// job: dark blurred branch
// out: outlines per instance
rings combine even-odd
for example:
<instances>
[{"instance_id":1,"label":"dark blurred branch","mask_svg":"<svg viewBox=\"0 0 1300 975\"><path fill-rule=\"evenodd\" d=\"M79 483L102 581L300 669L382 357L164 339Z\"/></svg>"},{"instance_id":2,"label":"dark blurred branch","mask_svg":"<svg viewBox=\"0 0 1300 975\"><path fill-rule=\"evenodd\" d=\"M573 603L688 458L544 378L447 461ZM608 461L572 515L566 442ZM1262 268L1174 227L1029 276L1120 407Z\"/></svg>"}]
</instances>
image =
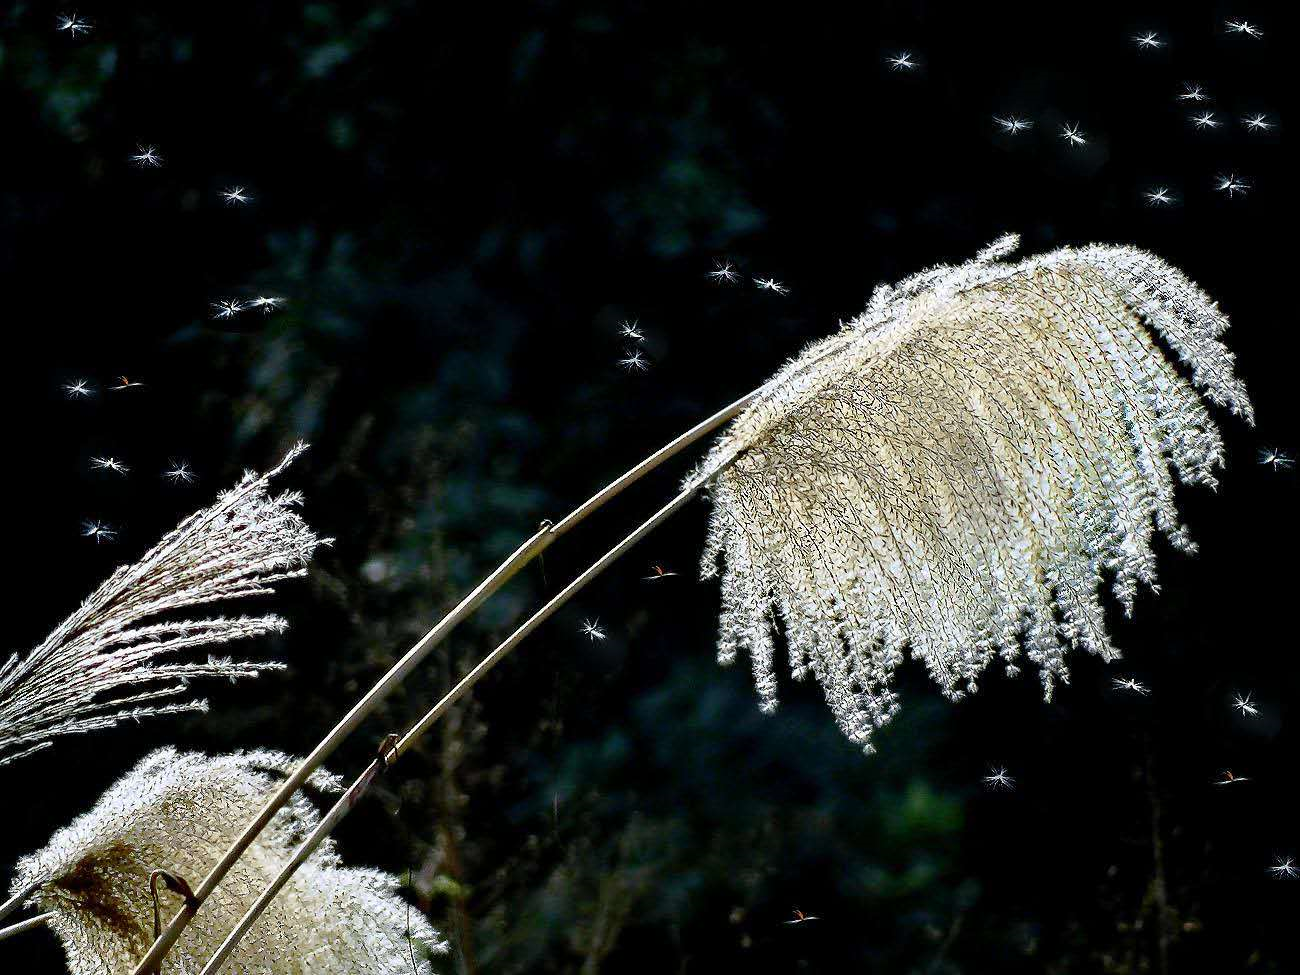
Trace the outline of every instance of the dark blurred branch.
<instances>
[{"instance_id":1,"label":"dark blurred branch","mask_svg":"<svg viewBox=\"0 0 1300 975\"><path fill-rule=\"evenodd\" d=\"M1158 971L1162 975L1168 975L1169 966L1168 962L1170 918L1165 870L1161 818L1161 806L1155 777L1153 750L1149 736L1144 735L1145 783L1149 809L1152 855L1152 876L1146 900L1153 905L1156 918L1156 936Z\"/></svg>"},{"instance_id":2,"label":"dark blurred branch","mask_svg":"<svg viewBox=\"0 0 1300 975\"><path fill-rule=\"evenodd\" d=\"M456 774L466 751L464 726L469 717L466 711L471 702L467 701L463 706L454 710L443 726L441 756L438 833L440 837L444 872L456 882L457 888L452 898L452 912L457 934L456 947L460 956L464 975L476 975L477 968L472 937L473 931L472 918L467 906L468 900L464 887L465 873L460 852L460 803Z\"/></svg>"}]
</instances>

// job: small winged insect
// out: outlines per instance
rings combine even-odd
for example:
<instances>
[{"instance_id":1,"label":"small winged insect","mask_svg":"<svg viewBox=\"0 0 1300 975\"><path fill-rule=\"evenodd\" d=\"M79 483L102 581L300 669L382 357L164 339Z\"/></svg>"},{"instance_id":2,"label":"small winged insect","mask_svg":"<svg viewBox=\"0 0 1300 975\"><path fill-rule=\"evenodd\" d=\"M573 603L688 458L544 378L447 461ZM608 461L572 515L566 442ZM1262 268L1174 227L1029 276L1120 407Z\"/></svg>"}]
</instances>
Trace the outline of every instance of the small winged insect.
<instances>
[{"instance_id":1,"label":"small winged insect","mask_svg":"<svg viewBox=\"0 0 1300 975\"><path fill-rule=\"evenodd\" d=\"M654 581L666 578L677 576L677 572L665 570L660 564L655 564L651 566L651 574L647 576L643 577L643 581Z\"/></svg>"},{"instance_id":2,"label":"small winged insect","mask_svg":"<svg viewBox=\"0 0 1300 975\"><path fill-rule=\"evenodd\" d=\"M1216 128L1221 124L1215 119L1215 113L1207 111L1198 115L1189 116L1189 120L1199 129Z\"/></svg>"},{"instance_id":3,"label":"small winged insect","mask_svg":"<svg viewBox=\"0 0 1300 975\"><path fill-rule=\"evenodd\" d=\"M129 467L118 459L110 456L103 457L92 457L90 462L93 469L106 470L112 471L122 476L126 476L129 471Z\"/></svg>"},{"instance_id":4,"label":"small winged insect","mask_svg":"<svg viewBox=\"0 0 1300 975\"><path fill-rule=\"evenodd\" d=\"M1150 32L1143 34L1132 37L1134 42L1139 48L1148 49L1156 49L1164 46L1165 42L1154 32Z\"/></svg>"},{"instance_id":5,"label":"small winged insect","mask_svg":"<svg viewBox=\"0 0 1300 975\"><path fill-rule=\"evenodd\" d=\"M1242 118L1242 124L1250 131L1268 131L1273 127L1273 123L1269 119L1267 115L1261 113L1250 116L1246 116Z\"/></svg>"},{"instance_id":6,"label":"small winged insect","mask_svg":"<svg viewBox=\"0 0 1300 975\"><path fill-rule=\"evenodd\" d=\"M248 333L262 330L267 326L270 314L283 304L284 298L263 295L247 299L223 298L210 303L212 327L226 332L239 333ZM254 316L244 314L255 310L260 311L262 315Z\"/></svg>"},{"instance_id":7,"label":"small winged insect","mask_svg":"<svg viewBox=\"0 0 1300 975\"><path fill-rule=\"evenodd\" d=\"M243 205L249 203L252 199L243 186L232 186L220 192L227 205Z\"/></svg>"},{"instance_id":8,"label":"small winged insect","mask_svg":"<svg viewBox=\"0 0 1300 975\"><path fill-rule=\"evenodd\" d=\"M643 372L647 370L649 366L648 361L640 350L636 350L628 349L626 356L618 361L619 366L628 372Z\"/></svg>"},{"instance_id":9,"label":"small winged insect","mask_svg":"<svg viewBox=\"0 0 1300 975\"><path fill-rule=\"evenodd\" d=\"M890 65L892 70L898 71L915 69L917 65L910 51L902 51L896 55L885 58L886 62Z\"/></svg>"},{"instance_id":10,"label":"small winged insect","mask_svg":"<svg viewBox=\"0 0 1300 975\"><path fill-rule=\"evenodd\" d=\"M245 303L236 299L220 299L210 304L213 310L212 318L220 320L228 319L243 312L246 308Z\"/></svg>"},{"instance_id":11,"label":"small winged insect","mask_svg":"<svg viewBox=\"0 0 1300 975\"><path fill-rule=\"evenodd\" d=\"M806 923L812 921L820 920L820 917L806 914L802 910L794 909L792 913L793 915L792 919L784 922L787 925L796 925Z\"/></svg>"},{"instance_id":12,"label":"small winged insect","mask_svg":"<svg viewBox=\"0 0 1300 975\"><path fill-rule=\"evenodd\" d=\"M158 153L156 147L152 145L141 145L137 147L137 152L129 157L132 163L141 168L159 168L162 164L162 158Z\"/></svg>"},{"instance_id":13,"label":"small winged insect","mask_svg":"<svg viewBox=\"0 0 1300 975\"><path fill-rule=\"evenodd\" d=\"M172 460L168 469L163 472L163 476L175 484L191 484L197 479L187 462Z\"/></svg>"},{"instance_id":14,"label":"small winged insect","mask_svg":"<svg viewBox=\"0 0 1300 975\"><path fill-rule=\"evenodd\" d=\"M1223 176L1216 177L1216 190L1226 193L1230 199L1239 193L1244 194L1250 189L1250 184L1234 174L1230 173Z\"/></svg>"},{"instance_id":15,"label":"small winged insect","mask_svg":"<svg viewBox=\"0 0 1300 975\"><path fill-rule=\"evenodd\" d=\"M585 620L582 622L581 629L582 634L587 636L593 642L606 640L606 634L599 624L599 619L594 620Z\"/></svg>"},{"instance_id":16,"label":"small winged insect","mask_svg":"<svg viewBox=\"0 0 1300 975\"><path fill-rule=\"evenodd\" d=\"M1270 467L1274 470L1289 468L1293 463L1291 456L1276 448L1264 448L1259 453L1259 464Z\"/></svg>"},{"instance_id":17,"label":"small winged insect","mask_svg":"<svg viewBox=\"0 0 1300 975\"><path fill-rule=\"evenodd\" d=\"M273 311L277 310L283 302L283 298L272 296L258 296L246 302L245 307L252 309L260 310L263 314L269 314Z\"/></svg>"},{"instance_id":18,"label":"small winged insect","mask_svg":"<svg viewBox=\"0 0 1300 975\"><path fill-rule=\"evenodd\" d=\"M644 335L639 328L639 324L637 320L625 320L619 324L619 333L621 337L634 342L640 342L644 340Z\"/></svg>"},{"instance_id":19,"label":"small winged insect","mask_svg":"<svg viewBox=\"0 0 1300 975\"><path fill-rule=\"evenodd\" d=\"M1150 694L1150 689L1140 682L1132 678L1127 678L1117 677L1112 679L1112 687L1117 690L1127 691L1142 696L1146 696Z\"/></svg>"},{"instance_id":20,"label":"small winged insect","mask_svg":"<svg viewBox=\"0 0 1300 975\"><path fill-rule=\"evenodd\" d=\"M1279 879L1286 878L1295 878L1300 875L1300 868L1297 868L1293 859L1289 857L1277 857L1275 865L1268 868L1269 872Z\"/></svg>"},{"instance_id":21,"label":"small winged insect","mask_svg":"<svg viewBox=\"0 0 1300 975\"><path fill-rule=\"evenodd\" d=\"M991 791L1013 791L1015 786L1015 779L1007 773L1007 769L1003 767L991 768L988 775L984 776L982 780Z\"/></svg>"},{"instance_id":22,"label":"small winged insect","mask_svg":"<svg viewBox=\"0 0 1300 975\"><path fill-rule=\"evenodd\" d=\"M1244 695L1238 694L1234 695L1233 707L1239 711L1244 716L1258 716L1258 708L1253 702L1251 692Z\"/></svg>"},{"instance_id":23,"label":"small winged insect","mask_svg":"<svg viewBox=\"0 0 1300 975\"><path fill-rule=\"evenodd\" d=\"M761 290L767 290L779 295L787 295L790 289L773 278L762 278L754 277L754 284Z\"/></svg>"},{"instance_id":24,"label":"small winged insect","mask_svg":"<svg viewBox=\"0 0 1300 975\"><path fill-rule=\"evenodd\" d=\"M87 398L93 395L94 389L89 384L88 380L82 379L66 384L62 387L66 396L70 399Z\"/></svg>"},{"instance_id":25,"label":"small winged insect","mask_svg":"<svg viewBox=\"0 0 1300 975\"><path fill-rule=\"evenodd\" d=\"M116 538L117 532L105 523L97 520L87 520L82 523L82 537L95 539L96 544L107 541L112 541Z\"/></svg>"},{"instance_id":26,"label":"small winged insect","mask_svg":"<svg viewBox=\"0 0 1300 975\"><path fill-rule=\"evenodd\" d=\"M1257 26L1245 21L1226 21L1225 25L1227 32L1244 34L1251 37L1258 38L1262 36L1263 32Z\"/></svg>"},{"instance_id":27,"label":"small winged insect","mask_svg":"<svg viewBox=\"0 0 1300 975\"><path fill-rule=\"evenodd\" d=\"M1220 778L1215 781L1215 785L1225 786L1250 781L1248 777L1236 775L1229 769L1224 769L1220 775Z\"/></svg>"},{"instance_id":28,"label":"small winged insect","mask_svg":"<svg viewBox=\"0 0 1300 975\"><path fill-rule=\"evenodd\" d=\"M723 284L735 284L739 279L739 275L734 266L731 262L723 260L715 260L715 270L708 272L708 277L716 283Z\"/></svg>"},{"instance_id":29,"label":"small winged insect","mask_svg":"<svg viewBox=\"0 0 1300 975\"><path fill-rule=\"evenodd\" d=\"M1023 119L1015 115L1011 115L1004 117L994 116L995 123L1001 128L1003 132L1014 135L1032 128L1034 123L1032 121Z\"/></svg>"},{"instance_id":30,"label":"small winged insect","mask_svg":"<svg viewBox=\"0 0 1300 975\"><path fill-rule=\"evenodd\" d=\"M1167 187L1161 186L1148 191L1144 194L1149 206L1167 206L1172 205L1175 201L1170 191Z\"/></svg>"},{"instance_id":31,"label":"small winged insect","mask_svg":"<svg viewBox=\"0 0 1300 975\"><path fill-rule=\"evenodd\" d=\"M122 375L117 377L117 380L111 389L116 391L145 386L143 382L135 381L131 380L128 376Z\"/></svg>"},{"instance_id":32,"label":"small winged insect","mask_svg":"<svg viewBox=\"0 0 1300 975\"><path fill-rule=\"evenodd\" d=\"M75 13L59 15L57 30L67 32L71 37L89 33L93 25L87 20Z\"/></svg>"},{"instance_id":33,"label":"small winged insect","mask_svg":"<svg viewBox=\"0 0 1300 975\"><path fill-rule=\"evenodd\" d=\"M1071 123L1062 127L1061 138L1065 139L1070 145L1079 146L1087 144L1087 137L1081 132L1079 123Z\"/></svg>"},{"instance_id":34,"label":"small winged insect","mask_svg":"<svg viewBox=\"0 0 1300 975\"><path fill-rule=\"evenodd\" d=\"M1199 102L1207 100L1208 96L1204 92L1202 86L1188 82L1184 87L1184 91L1178 96L1178 100L1186 101Z\"/></svg>"}]
</instances>

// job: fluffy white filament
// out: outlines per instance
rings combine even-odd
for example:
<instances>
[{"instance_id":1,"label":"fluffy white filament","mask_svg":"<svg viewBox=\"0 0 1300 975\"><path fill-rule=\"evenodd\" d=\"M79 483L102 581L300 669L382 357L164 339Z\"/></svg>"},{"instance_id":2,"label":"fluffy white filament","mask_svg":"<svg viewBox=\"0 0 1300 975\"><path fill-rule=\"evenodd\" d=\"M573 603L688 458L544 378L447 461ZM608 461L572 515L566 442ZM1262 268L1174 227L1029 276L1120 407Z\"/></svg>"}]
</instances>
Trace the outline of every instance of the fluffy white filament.
<instances>
[{"instance_id":1,"label":"fluffy white filament","mask_svg":"<svg viewBox=\"0 0 1300 975\"><path fill-rule=\"evenodd\" d=\"M1103 625L1099 592L1106 578L1127 612L1140 582L1154 587L1153 534L1157 528L1184 551L1192 548L1174 505L1174 482L1213 485L1223 446L1202 397L1251 420L1251 407L1220 337L1228 320L1191 280L1150 253L1115 245L1066 248L1016 263L1003 262L1019 242L1008 234L962 266L938 266L875 292L865 312L834 336L808 347L770 382L763 396L724 434L692 478L709 480L714 504L703 574L712 576L722 560L721 662L748 650L763 707L776 706L773 630L783 626L794 676L815 675L844 734L869 750L871 733L898 710L891 677L908 649L952 699L975 689L977 678L996 653L1011 672L1022 649L1040 668L1045 691L1066 677L1067 646L1116 657ZM1181 362L1186 377L1157 343L1157 337Z\"/></svg>"},{"instance_id":2,"label":"fluffy white filament","mask_svg":"<svg viewBox=\"0 0 1300 975\"><path fill-rule=\"evenodd\" d=\"M45 848L20 860L12 887L15 893L39 882L29 901L54 914L48 924L65 947L70 975L116 975L130 971L154 940L150 872L162 868L195 887L297 761L276 752L259 751L211 757L167 748L155 751L110 788L92 809L55 834ZM396 878L376 870L344 867L329 840L297 872L227 963L227 971L250 975L428 975L430 954L446 950L437 932L398 896ZM317 808L300 795L282 809L214 891L163 963L162 975L197 973L300 841L320 821ZM181 896L158 884L162 923L182 905ZM341 785L332 777L318 772L310 782L317 790L338 791Z\"/></svg>"},{"instance_id":3,"label":"fluffy white filament","mask_svg":"<svg viewBox=\"0 0 1300 975\"><path fill-rule=\"evenodd\" d=\"M216 503L186 518L137 562L117 569L43 643L24 657L14 653L0 668L0 765L49 746L55 737L107 728L125 720L207 708L203 700L184 700L190 678L214 676L236 679L283 666L210 657L206 663L174 660L179 651L283 630L287 623L277 615L156 619L195 606L270 593L274 582L303 574L315 548L321 543L295 511L302 498L296 491L269 496L267 483L307 448L300 443L266 474L247 473L235 488L220 495Z\"/></svg>"}]
</instances>

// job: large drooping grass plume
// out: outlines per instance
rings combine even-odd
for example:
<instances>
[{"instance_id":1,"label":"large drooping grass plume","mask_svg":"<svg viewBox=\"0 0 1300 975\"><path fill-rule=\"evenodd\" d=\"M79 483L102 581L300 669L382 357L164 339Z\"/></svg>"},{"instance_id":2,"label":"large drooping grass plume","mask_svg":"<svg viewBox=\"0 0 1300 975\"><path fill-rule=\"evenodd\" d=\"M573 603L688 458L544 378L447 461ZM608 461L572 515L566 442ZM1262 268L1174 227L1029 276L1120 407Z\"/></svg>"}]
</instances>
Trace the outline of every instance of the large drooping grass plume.
<instances>
[{"instance_id":1,"label":"large drooping grass plume","mask_svg":"<svg viewBox=\"0 0 1300 975\"><path fill-rule=\"evenodd\" d=\"M203 923L211 975L251 941L281 895L373 781L509 653L626 551L706 487L715 503L704 559L706 576L723 567L720 659L727 663L748 650L764 708L776 706L775 629L783 626L795 676L816 676L845 735L869 750L872 733L897 711L893 672L910 651L954 699L971 690L995 655L1013 672L1022 652L1039 665L1046 693L1067 676L1065 654L1071 646L1114 658L1099 594L1107 578L1124 609L1131 610L1139 584L1155 587L1154 533L1161 530L1180 549L1192 547L1174 504L1175 481L1212 485L1224 451L1205 400L1251 419L1250 405L1220 338L1228 322L1190 280L1152 255L1125 247L1067 248L1017 263L1005 262L1018 242L1009 234L960 267L936 267L876 293L864 313L830 338L811 346L767 383L671 441L556 522L546 522L398 660L286 778L246 826L214 840L194 894L135 963L134 975L148 975L179 950L191 926ZM208 900L224 894L278 808L296 809L295 789L459 622L558 537L663 461L733 418L732 426L671 500L555 594L377 757L342 797L259 882L260 895L235 882L245 913L208 922Z\"/></svg>"},{"instance_id":2,"label":"large drooping grass plume","mask_svg":"<svg viewBox=\"0 0 1300 975\"><path fill-rule=\"evenodd\" d=\"M776 706L774 629L784 628L793 676L815 675L844 734L870 750L871 734L898 710L891 680L906 651L921 661L950 698L972 690L995 655L1014 673L1022 651L1039 666L1046 694L1067 675L1065 651L1073 646L1113 659L1099 595L1105 579L1127 612L1140 582L1155 589L1154 533L1159 529L1180 549L1193 549L1174 504L1175 481L1213 486L1223 447L1203 398L1252 420L1250 404L1220 337L1228 320L1187 277L1149 253L1117 245L1065 248L1014 264L1004 260L1019 242L1009 234L962 266L939 266L876 291L864 313L790 362L720 440L688 482L709 482L714 504L703 569L707 577L722 563L721 662L748 650L763 707Z\"/></svg>"},{"instance_id":3,"label":"large drooping grass plume","mask_svg":"<svg viewBox=\"0 0 1300 975\"><path fill-rule=\"evenodd\" d=\"M50 746L55 737L110 728L121 721L207 708L205 701L188 698L190 679L201 677L248 678L283 665L209 657L205 663L178 659L179 652L282 630L287 624L277 615L175 619L175 613L197 606L271 593L273 582L303 575L315 549L324 541L313 534L296 511L302 496L296 492L269 495L269 480L282 471L307 447L298 443L274 469L262 474L247 472L236 487L221 494L214 504L186 518L136 563L120 567L39 645L24 657L15 653L0 668L0 765Z\"/></svg>"},{"instance_id":4,"label":"large drooping grass plume","mask_svg":"<svg viewBox=\"0 0 1300 975\"><path fill-rule=\"evenodd\" d=\"M277 780L292 769L295 760L268 750L211 757L164 748L152 753L107 791L90 811L53 835L46 847L20 860L11 887L50 915L46 922L64 945L70 975L120 975L131 970L154 939L154 908L150 874L161 868L190 886L198 881L265 799ZM397 879L380 871L343 867L331 842L325 844L302 866L232 957L229 970L254 975L427 975L430 955L445 951L445 944L420 912L409 909L397 893ZM315 805L300 795L284 807L247 851L163 963L162 975L198 972L246 908L320 818ZM160 916L169 917L180 906L182 895L157 882ZM338 791L338 780L319 772L309 781L317 790Z\"/></svg>"}]
</instances>

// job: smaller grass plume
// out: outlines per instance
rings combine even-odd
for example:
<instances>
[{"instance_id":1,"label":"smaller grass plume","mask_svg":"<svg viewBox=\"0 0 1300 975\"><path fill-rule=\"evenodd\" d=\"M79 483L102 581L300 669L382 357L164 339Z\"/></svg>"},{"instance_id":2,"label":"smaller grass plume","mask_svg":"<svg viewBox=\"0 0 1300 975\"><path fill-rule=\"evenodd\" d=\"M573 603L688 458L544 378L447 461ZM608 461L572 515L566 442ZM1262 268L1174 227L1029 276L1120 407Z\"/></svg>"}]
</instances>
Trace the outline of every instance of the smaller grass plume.
<instances>
[{"instance_id":1,"label":"smaller grass plume","mask_svg":"<svg viewBox=\"0 0 1300 975\"><path fill-rule=\"evenodd\" d=\"M154 751L110 788L90 810L53 835L44 848L18 861L11 890L30 891L27 902L52 915L46 923L62 943L71 975L119 975L132 969L154 940L155 909L150 874L162 870L193 888L297 761L278 752L261 750L213 756L165 748ZM430 975L429 957L445 952L446 945L424 916L398 896L398 879L381 871L343 866L332 842L325 843L306 861L227 963L227 971L255 975ZM162 975L198 972L247 908L320 819L317 807L300 794L278 813L204 905L162 966ZM160 917L168 918L179 909L184 898L168 884L157 885ZM339 780L319 771L308 782L317 791L339 792Z\"/></svg>"},{"instance_id":2,"label":"smaller grass plume","mask_svg":"<svg viewBox=\"0 0 1300 975\"><path fill-rule=\"evenodd\" d=\"M202 677L246 678L284 665L213 657L201 662L178 659L180 652L284 630L287 622L278 615L177 618L176 614L194 607L271 593L275 582L303 575L316 547L330 540L317 538L296 511L303 499L297 491L271 495L268 484L307 448L299 442L267 473L246 472L236 487L221 494L215 503L189 516L135 563L120 567L38 646L25 656L15 653L0 666L0 766L50 746L57 737L111 728L122 721L206 709L206 701L190 698L189 680Z\"/></svg>"}]
</instances>

